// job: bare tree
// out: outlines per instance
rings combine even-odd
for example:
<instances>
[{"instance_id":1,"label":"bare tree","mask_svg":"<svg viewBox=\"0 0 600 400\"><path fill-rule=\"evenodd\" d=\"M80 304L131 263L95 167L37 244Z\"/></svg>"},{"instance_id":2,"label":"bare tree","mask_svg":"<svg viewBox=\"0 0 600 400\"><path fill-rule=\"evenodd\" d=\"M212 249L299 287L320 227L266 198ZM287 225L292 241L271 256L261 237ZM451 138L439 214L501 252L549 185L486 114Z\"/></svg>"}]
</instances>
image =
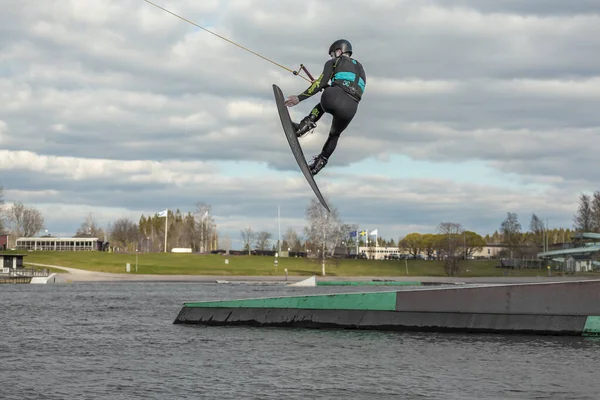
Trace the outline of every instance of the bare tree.
<instances>
[{"instance_id":1,"label":"bare tree","mask_svg":"<svg viewBox=\"0 0 600 400\"><path fill-rule=\"evenodd\" d=\"M105 237L103 229L98 226L91 212L89 212L84 221L78 229L76 233L77 236L89 235L92 237L103 238Z\"/></svg>"},{"instance_id":2,"label":"bare tree","mask_svg":"<svg viewBox=\"0 0 600 400\"><path fill-rule=\"evenodd\" d=\"M113 225L111 235L111 239L113 243L119 245L123 249L127 249L131 245L136 244L136 250L140 234L137 224L130 220L126 218L121 218L114 222Z\"/></svg>"},{"instance_id":3,"label":"bare tree","mask_svg":"<svg viewBox=\"0 0 600 400\"><path fill-rule=\"evenodd\" d=\"M574 218L574 229L579 232L591 232L593 227L593 216L590 196L582 193L579 199L578 209L577 213Z\"/></svg>"},{"instance_id":4,"label":"bare tree","mask_svg":"<svg viewBox=\"0 0 600 400\"><path fill-rule=\"evenodd\" d=\"M269 241L272 235L268 232L264 231L256 233L256 249L259 250L266 250L269 244Z\"/></svg>"},{"instance_id":5,"label":"bare tree","mask_svg":"<svg viewBox=\"0 0 600 400\"><path fill-rule=\"evenodd\" d=\"M255 237L255 233L253 232L251 227L246 228L241 230L241 234L242 240L244 244L244 250L248 251L249 255L251 251L252 244L254 241Z\"/></svg>"},{"instance_id":6,"label":"bare tree","mask_svg":"<svg viewBox=\"0 0 600 400\"><path fill-rule=\"evenodd\" d=\"M342 237L340 228L342 224L336 207L331 206L328 214L317 199L312 198L310 203L306 211L308 225L305 230L307 240L318 247L314 250L320 251L322 260L322 272L325 276L325 259L327 251L333 254L335 247Z\"/></svg>"},{"instance_id":7,"label":"bare tree","mask_svg":"<svg viewBox=\"0 0 600 400\"><path fill-rule=\"evenodd\" d=\"M34 208L26 206L19 202L15 202L9 211L9 219L12 224L12 230L14 235L18 237L32 237L42 229L44 228L44 219L40 211Z\"/></svg>"},{"instance_id":8,"label":"bare tree","mask_svg":"<svg viewBox=\"0 0 600 400\"><path fill-rule=\"evenodd\" d=\"M595 191L592 198L591 205L591 217L592 215L591 228L592 232L600 232L600 191Z\"/></svg>"},{"instance_id":9,"label":"bare tree","mask_svg":"<svg viewBox=\"0 0 600 400\"><path fill-rule=\"evenodd\" d=\"M24 224L23 226L24 236L28 237L32 237L45 227L44 218L41 212L34 208L28 207L25 211Z\"/></svg>"},{"instance_id":10,"label":"bare tree","mask_svg":"<svg viewBox=\"0 0 600 400\"><path fill-rule=\"evenodd\" d=\"M462 235L464 231L460 223L445 222L438 225L439 237L439 242L442 247L443 256L442 257L442 265L447 276L456 276L459 272L459 264L460 260L464 255L464 238Z\"/></svg>"},{"instance_id":11,"label":"bare tree","mask_svg":"<svg viewBox=\"0 0 600 400\"><path fill-rule=\"evenodd\" d=\"M289 249L297 252L302 251L303 247L299 235L293 228L289 227L283 236L283 243L286 245L285 250Z\"/></svg>"},{"instance_id":12,"label":"bare tree","mask_svg":"<svg viewBox=\"0 0 600 400\"><path fill-rule=\"evenodd\" d=\"M513 253L515 248L521 241L521 226L518 221L518 217L516 213L511 213L509 212L506 219L502 222L501 227L501 232L503 236L503 241L508 247L510 251L510 257L513 258Z\"/></svg>"},{"instance_id":13,"label":"bare tree","mask_svg":"<svg viewBox=\"0 0 600 400\"><path fill-rule=\"evenodd\" d=\"M529 226L529 231L532 237L532 244L536 245L543 245L544 232L545 228L543 221L533 212Z\"/></svg>"},{"instance_id":14,"label":"bare tree","mask_svg":"<svg viewBox=\"0 0 600 400\"><path fill-rule=\"evenodd\" d=\"M20 237L24 237L24 225L25 211L26 207L20 202L16 202L8 211L8 218L10 222L11 226L11 232L16 238Z\"/></svg>"}]
</instances>

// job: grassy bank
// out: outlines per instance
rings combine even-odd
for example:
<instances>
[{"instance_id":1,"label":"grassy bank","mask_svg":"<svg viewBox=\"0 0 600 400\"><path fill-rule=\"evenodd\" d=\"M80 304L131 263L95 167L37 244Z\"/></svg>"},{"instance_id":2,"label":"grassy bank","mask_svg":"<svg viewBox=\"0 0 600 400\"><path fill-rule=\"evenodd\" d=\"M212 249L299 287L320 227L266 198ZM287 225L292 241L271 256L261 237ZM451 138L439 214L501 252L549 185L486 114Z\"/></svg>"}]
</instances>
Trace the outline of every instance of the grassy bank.
<instances>
[{"instance_id":1,"label":"grassy bank","mask_svg":"<svg viewBox=\"0 0 600 400\"><path fill-rule=\"evenodd\" d=\"M196 275L221 275L230 276L257 275L264 276L283 275L286 268L291 276L321 275L321 262L315 259L295 258L279 258L275 267L275 257L255 256L235 256L159 253L139 253L137 259L137 274ZM436 261L405 260L364 260L342 259L340 260L328 260L326 264L326 274L332 276L389 276L400 277L407 276L445 276L441 263ZM125 273L126 263L131 263L132 273L135 273L136 254L129 254L98 252L40 252L25 252L24 262L47 264L101 272ZM495 267L498 261L490 260L462 261L460 277L499 277L509 273L513 277L545 276L546 271L535 269L507 270Z\"/></svg>"}]
</instances>

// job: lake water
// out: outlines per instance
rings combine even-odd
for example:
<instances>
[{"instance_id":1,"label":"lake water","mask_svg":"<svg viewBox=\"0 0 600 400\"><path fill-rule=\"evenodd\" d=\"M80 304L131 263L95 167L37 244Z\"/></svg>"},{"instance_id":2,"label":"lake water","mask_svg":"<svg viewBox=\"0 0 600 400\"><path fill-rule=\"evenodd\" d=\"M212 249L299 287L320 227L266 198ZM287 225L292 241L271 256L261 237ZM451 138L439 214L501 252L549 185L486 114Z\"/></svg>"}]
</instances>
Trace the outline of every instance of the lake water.
<instances>
[{"instance_id":1,"label":"lake water","mask_svg":"<svg viewBox=\"0 0 600 400\"><path fill-rule=\"evenodd\" d=\"M600 339L566 337L374 332L339 330L189 326L172 324L184 301L223 299L390 289L382 287L367 288L344 287L291 288L282 286L224 285L193 283L73 283L49 285L0 285L0 400L43 399L390 399L600 399Z\"/></svg>"}]
</instances>

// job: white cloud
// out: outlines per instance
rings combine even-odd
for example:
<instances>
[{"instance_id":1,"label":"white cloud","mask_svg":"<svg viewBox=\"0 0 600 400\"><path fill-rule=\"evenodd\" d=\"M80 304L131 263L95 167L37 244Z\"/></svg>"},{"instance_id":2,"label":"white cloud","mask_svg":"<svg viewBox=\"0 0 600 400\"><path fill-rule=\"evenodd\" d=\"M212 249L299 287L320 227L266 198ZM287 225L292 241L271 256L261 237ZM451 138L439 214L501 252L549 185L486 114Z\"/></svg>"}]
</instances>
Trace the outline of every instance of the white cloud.
<instances>
[{"instance_id":1,"label":"white cloud","mask_svg":"<svg viewBox=\"0 0 600 400\"><path fill-rule=\"evenodd\" d=\"M259 102L243 101L232 101L227 104L228 115L235 120L240 119L245 119L268 118L273 114L273 108L271 104L266 104L265 102L257 103Z\"/></svg>"},{"instance_id":2,"label":"white cloud","mask_svg":"<svg viewBox=\"0 0 600 400\"><path fill-rule=\"evenodd\" d=\"M529 96L551 96L555 98L578 98L586 100L592 100L600 97L600 77L590 77L592 78L570 79L549 79L545 80L539 79L514 79L490 82L487 87L491 90L504 93L519 94Z\"/></svg>"},{"instance_id":3,"label":"white cloud","mask_svg":"<svg viewBox=\"0 0 600 400\"><path fill-rule=\"evenodd\" d=\"M376 95L399 96L427 94L426 95L450 93L460 89L460 83L458 82L435 80L428 81L419 79L405 79L401 80L393 79L381 79L375 78L369 81L369 95Z\"/></svg>"},{"instance_id":4,"label":"white cloud","mask_svg":"<svg viewBox=\"0 0 600 400\"><path fill-rule=\"evenodd\" d=\"M0 150L0 170L9 171L22 170L45 174L67 180L91 180L95 179L110 180L122 180L130 182L147 183L183 183L188 184L197 183L204 177L217 171L202 162L187 162L171 161L159 162L151 160L139 160L129 161L105 159L97 159L51 156L45 156L26 151L14 151Z\"/></svg>"},{"instance_id":5,"label":"white cloud","mask_svg":"<svg viewBox=\"0 0 600 400\"><path fill-rule=\"evenodd\" d=\"M8 140L7 130L7 126L5 122L1 120L0 121L0 145L6 145L6 143Z\"/></svg>"},{"instance_id":6,"label":"white cloud","mask_svg":"<svg viewBox=\"0 0 600 400\"><path fill-rule=\"evenodd\" d=\"M303 62L316 77L321 71L329 44L341 35L350 38L367 72L367 93L352 124L343 134L327 168L316 179L341 209L346 220L378 228L381 234L396 238L402 230L434 226L449 218L465 221L483 233L497 228L506 211L538 212L568 226L579 191L597 189L595 149L600 142L600 120L596 105L600 92L600 59L592 39L600 34L600 16L594 3L549 1L543 6L527 2L421 1L378 0L370 6L360 0L294 3L265 0L224 2L175 0L164 6L286 67L296 69ZM0 133L0 178L8 199L28 201L48 212L54 208L68 210L50 222L74 231L89 209L97 209L103 219L161 209L170 204L190 209L201 198L211 202L225 230L235 237L246 223L272 228L273 209L278 203L288 206L286 223L301 226L306 205L312 194L292 157L277 116L271 85L276 82L287 95L300 93L309 83L273 64L139 0L114 2L65 0L32 4L11 0L0 17ZM478 162L494 173L494 185L447 177L443 164ZM321 150L332 120L328 114L302 143L307 158ZM307 114L320 97L316 96L289 110L295 120ZM390 170L411 170L410 179L384 177ZM427 176L419 177L419 168L426 168ZM436 168L444 178L434 179Z\"/></svg>"}]
</instances>

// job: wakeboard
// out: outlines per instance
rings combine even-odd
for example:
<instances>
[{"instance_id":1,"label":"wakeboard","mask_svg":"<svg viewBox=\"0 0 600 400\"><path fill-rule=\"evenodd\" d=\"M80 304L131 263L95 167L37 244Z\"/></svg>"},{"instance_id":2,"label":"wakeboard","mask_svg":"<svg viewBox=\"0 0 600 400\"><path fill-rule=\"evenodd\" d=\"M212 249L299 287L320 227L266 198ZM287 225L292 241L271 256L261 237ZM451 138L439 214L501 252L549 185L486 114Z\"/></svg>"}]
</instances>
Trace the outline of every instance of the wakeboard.
<instances>
[{"instance_id":1,"label":"wakeboard","mask_svg":"<svg viewBox=\"0 0 600 400\"><path fill-rule=\"evenodd\" d=\"M293 154L298 164L306 179L324 208L330 213L330 210L317 185L305 159L301 146L295 133L289 113L286 106L283 93L277 85L273 84L273 89L279 115L285 135L287 139Z\"/></svg>"}]
</instances>

